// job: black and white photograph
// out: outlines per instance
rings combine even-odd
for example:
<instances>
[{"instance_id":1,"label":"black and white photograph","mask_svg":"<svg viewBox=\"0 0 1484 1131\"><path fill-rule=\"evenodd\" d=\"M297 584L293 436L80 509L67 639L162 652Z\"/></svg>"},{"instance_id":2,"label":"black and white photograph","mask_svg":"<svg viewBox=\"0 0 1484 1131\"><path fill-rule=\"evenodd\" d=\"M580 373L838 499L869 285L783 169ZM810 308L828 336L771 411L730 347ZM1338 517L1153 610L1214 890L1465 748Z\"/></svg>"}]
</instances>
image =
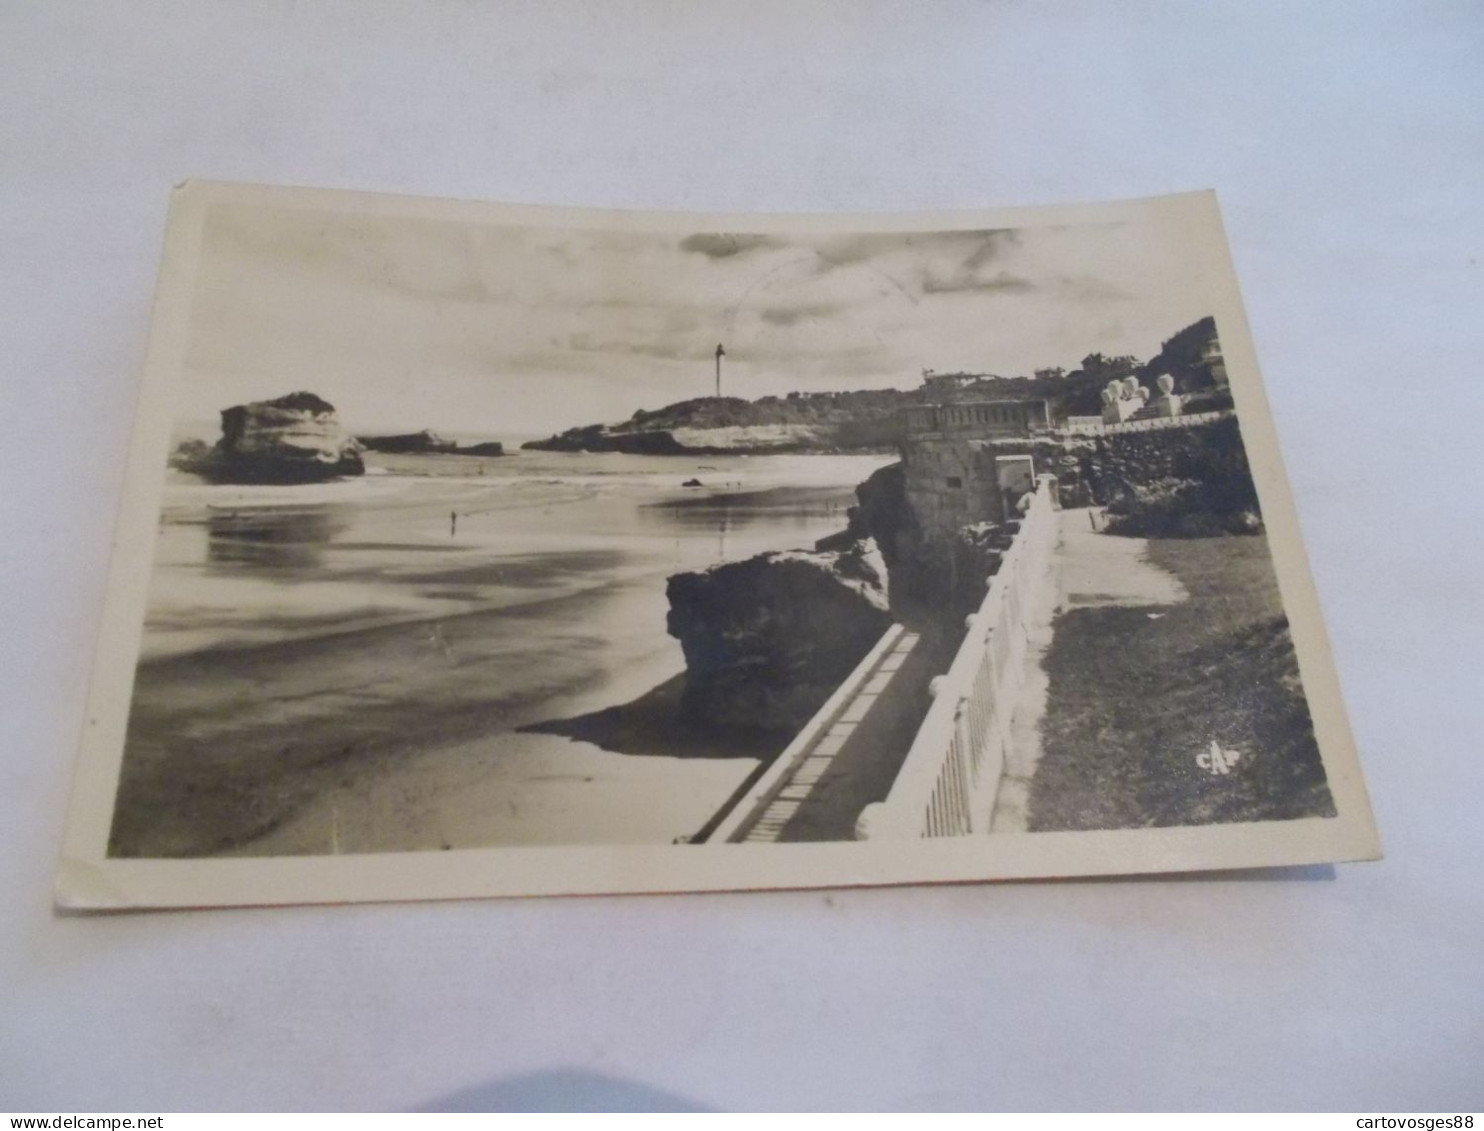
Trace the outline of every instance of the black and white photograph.
<instances>
[{"instance_id":1,"label":"black and white photograph","mask_svg":"<svg viewBox=\"0 0 1484 1131\"><path fill-rule=\"evenodd\" d=\"M1468 2L706 0L64 0L0 6L0 377L6 392L0 462L0 1121L197 1131L256 1111L395 1114L399 1124L456 1113L800 1112L809 1120L963 1111L1066 1124L1069 1111L1139 1122L1269 1111L1348 1131L1459 1130L1484 1107L1484 780L1484 379L1484 5Z\"/></svg>"},{"instance_id":2,"label":"black and white photograph","mask_svg":"<svg viewBox=\"0 0 1484 1131\"><path fill-rule=\"evenodd\" d=\"M1016 843L1017 873L1142 870L1103 841L1082 861L1077 834L1239 829L1255 863L1286 852L1367 855L1369 821L1319 629L1295 646L1307 591L1278 464L1259 464L1266 413L1208 195L966 221L788 218L774 226L412 202L204 184L179 193L122 530L135 532L133 606L123 577L110 610L126 643L100 649L99 672L116 707L113 734L89 734L100 775L88 834L108 862L404 856L464 861L493 849L651 848L683 869L726 848L727 873L697 886L751 886L737 846L847 844L894 864L881 880L915 879L904 846L949 840L967 847L965 878L995 876L994 845ZM581 856L557 888L584 891ZM670 886L639 871L620 887ZM1292 536L1288 579L1274 550ZM790 886L787 865L757 886Z\"/></svg>"}]
</instances>

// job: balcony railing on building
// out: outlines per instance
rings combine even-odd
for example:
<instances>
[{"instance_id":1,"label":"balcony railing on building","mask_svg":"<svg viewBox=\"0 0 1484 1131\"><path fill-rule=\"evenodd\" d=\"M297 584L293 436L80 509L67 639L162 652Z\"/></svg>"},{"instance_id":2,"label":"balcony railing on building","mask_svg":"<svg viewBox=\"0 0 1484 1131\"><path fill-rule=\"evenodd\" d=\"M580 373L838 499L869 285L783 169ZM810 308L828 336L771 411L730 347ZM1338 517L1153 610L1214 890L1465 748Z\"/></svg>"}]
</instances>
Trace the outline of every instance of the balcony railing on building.
<instances>
[{"instance_id":1,"label":"balcony railing on building","mask_svg":"<svg viewBox=\"0 0 1484 1131\"><path fill-rule=\"evenodd\" d=\"M969 432L985 437L1002 436L1022 436L1050 430L1051 424L1049 404L1043 400L1002 400L911 406L902 412L904 431L909 438L915 436Z\"/></svg>"}]
</instances>

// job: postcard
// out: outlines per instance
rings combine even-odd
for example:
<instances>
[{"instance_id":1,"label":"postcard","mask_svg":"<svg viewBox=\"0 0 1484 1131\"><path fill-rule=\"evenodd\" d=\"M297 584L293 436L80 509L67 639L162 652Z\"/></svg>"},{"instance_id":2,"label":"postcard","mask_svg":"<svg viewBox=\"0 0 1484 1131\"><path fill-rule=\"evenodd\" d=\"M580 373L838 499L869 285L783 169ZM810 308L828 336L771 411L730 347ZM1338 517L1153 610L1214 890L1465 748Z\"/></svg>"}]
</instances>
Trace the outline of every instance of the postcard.
<instances>
[{"instance_id":1,"label":"postcard","mask_svg":"<svg viewBox=\"0 0 1484 1131\"><path fill-rule=\"evenodd\" d=\"M866 885L1215 870L1377 858L1377 839L1214 195L946 214L740 216L593 212L192 181L175 190L57 888L59 906L94 909Z\"/></svg>"}]
</instances>

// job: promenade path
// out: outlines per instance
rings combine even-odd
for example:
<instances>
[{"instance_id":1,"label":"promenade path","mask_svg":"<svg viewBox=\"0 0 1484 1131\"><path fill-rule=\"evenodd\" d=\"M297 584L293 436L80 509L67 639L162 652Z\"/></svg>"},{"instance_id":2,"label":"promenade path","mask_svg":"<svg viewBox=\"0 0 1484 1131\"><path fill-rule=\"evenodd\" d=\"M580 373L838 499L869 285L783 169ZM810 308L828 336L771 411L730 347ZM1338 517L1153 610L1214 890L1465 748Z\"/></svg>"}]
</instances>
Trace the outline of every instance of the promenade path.
<instances>
[{"instance_id":1,"label":"promenade path","mask_svg":"<svg viewBox=\"0 0 1484 1131\"><path fill-rule=\"evenodd\" d=\"M862 809L888 796L931 705L930 681L947 670L953 657L929 647L924 637L896 625L797 739L705 836L711 842L850 841ZM1024 577L1025 592L1045 595L1026 600L1023 625L1027 640L1023 673L1009 709L1010 733L990 824L990 832L1027 831L1030 786L1042 754L1041 726L1047 707L1048 679L1044 661L1059 617L1074 609L1093 606L1168 607L1188 598L1177 578L1147 561L1146 540L1104 534L1102 512L1094 507L1054 512L1054 548L1036 568L1041 575Z\"/></svg>"},{"instance_id":2,"label":"promenade path","mask_svg":"<svg viewBox=\"0 0 1484 1131\"><path fill-rule=\"evenodd\" d=\"M706 839L710 841L781 842L854 840L856 816L869 804L885 799L931 702L927 686L946 662L919 634L895 625L835 700L815 718L819 725L784 752Z\"/></svg>"},{"instance_id":3,"label":"promenade path","mask_svg":"<svg viewBox=\"0 0 1484 1131\"><path fill-rule=\"evenodd\" d=\"M1013 709L1012 740L1007 755L991 825L991 832L1026 832L1030 784L1042 754L1041 723L1046 713L1048 680L1043 661L1060 616L1075 608L1105 606L1140 607L1168 606L1186 600L1188 595L1177 578L1147 561L1147 540L1101 533L1105 520L1100 508L1078 508L1059 511L1057 541L1048 566L1057 592L1049 616L1041 618L1029 629L1025 677Z\"/></svg>"}]
</instances>

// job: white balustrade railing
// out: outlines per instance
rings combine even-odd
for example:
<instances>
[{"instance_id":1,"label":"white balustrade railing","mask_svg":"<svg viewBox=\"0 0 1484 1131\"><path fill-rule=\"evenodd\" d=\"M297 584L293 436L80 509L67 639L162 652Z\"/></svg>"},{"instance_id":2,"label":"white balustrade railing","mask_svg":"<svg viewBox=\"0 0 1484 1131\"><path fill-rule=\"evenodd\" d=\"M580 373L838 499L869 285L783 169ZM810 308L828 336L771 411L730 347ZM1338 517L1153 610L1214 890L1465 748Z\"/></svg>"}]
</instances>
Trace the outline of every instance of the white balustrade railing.
<instances>
[{"instance_id":1,"label":"white balustrade railing","mask_svg":"<svg viewBox=\"0 0 1484 1131\"><path fill-rule=\"evenodd\" d=\"M947 673L933 680L933 701L886 799L866 807L857 821L857 839L944 837L987 832L1011 735L1011 710L1022 685L1028 637L1028 618L1046 598L1048 561L1056 543L1057 522L1054 477L1040 478L1033 501L989 586L979 610L969 618L969 630Z\"/></svg>"},{"instance_id":2,"label":"white balustrade railing","mask_svg":"<svg viewBox=\"0 0 1484 1131\"><path fill-rule=\"evenodd\" d=\"M1059 432L1077 435L1101 435L1153 431L1174 428L1183 428L1210 422L1234 415L1229 409L1169 417L1156 417L1112 423L1073 422L1069 420L1053 430Z\"/></svg>"}]
</instances>

